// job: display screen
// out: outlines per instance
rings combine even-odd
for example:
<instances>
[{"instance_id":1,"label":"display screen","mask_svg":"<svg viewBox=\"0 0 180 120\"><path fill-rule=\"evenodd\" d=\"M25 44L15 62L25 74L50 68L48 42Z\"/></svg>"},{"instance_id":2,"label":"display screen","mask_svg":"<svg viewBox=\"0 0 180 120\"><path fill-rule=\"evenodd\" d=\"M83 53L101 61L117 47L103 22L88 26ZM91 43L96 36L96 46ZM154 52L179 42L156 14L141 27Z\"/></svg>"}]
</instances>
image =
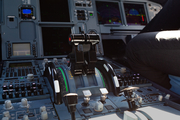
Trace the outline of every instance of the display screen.
<instances>
[{"instance_id":1,"label":"display screen","mask_svg":"<svg viewBox=\"0 0 180 120\"><path fill-rule=\"evenodd\" d=\"M96 1L96 7L98 19L98 23L101 24L120 24L120 25L122 24L121 17L120 13L119 6L118 2L108 2Z\"/></svg>"},{"instance_id":2,"label":"display screen","mask_svg":"<svg viewBox=\"0 0 180 120\"><path fill-rule=\"evenodd\" d=\"M43 46L44 52L44 56L49 56L64 55L68 55L71 51L72 53L72 47L73 46L69 45L68 40L69 36L71 33L71 28L69 27L42 27Z\"/></svg>"},{"instance_id":3,"label":"display screen","mask_svg":"<svg viewBox=\"0 0 180 120\"><path fill-rule=\"evenodd\" d=\"M69 10L68 1L69 0L40 0L40 5L41 21L44 22L70 22Z\"/></svg>"},{"instance_id":4,"label":"display screen","mask_svg":"<svg viewBox=\"0 0 180 120\"><path fill-rule=\"evenodd\" d=\"M31 67L32 65L32 63L30 62L27 62L23 63L11 63L10 62L9 67Z\"/></svg>"},{"instance_id":5,"label":"display screen","mask_svg":"<svg viewBox=\"0 0 180 120\"><path fill-rule=\"evenodd\" d=\"M33 8L21 8L21 18L24 19L32 19L33 13Z\"/></svg>"},{"instance_id":6,"label":"display screen","mask_svg":"<svg viewBox=\"0 0 180 120\"><path fill-rule=\"evenodd\" d=\"M125 14L126 16L127 24L130 25L145 25L147 24L147 20L145 12L144 4L138 4L128 3L124 3Z\"/></svg>"},{"instance_id":7,"label":"display screen","mask_svg":"<svg viewBox=\"0 0 180 120\"><path fill-rule=\"evenodd\" d=\"M31 14L32 13L31 9L24 9L22 10L23 14Z\"/></svg>"},{"instance_id":8,"label":"display screen","mask_svg":"<svg viewBox=\"0 0 180 120\"><path fill-rule=\"evenodd\" d=\"M31 54L30 51L30 43L22 43L18 44L16 43L12 45L13 47L13 56L27 56Z\"/></svg>"}]
</instances>

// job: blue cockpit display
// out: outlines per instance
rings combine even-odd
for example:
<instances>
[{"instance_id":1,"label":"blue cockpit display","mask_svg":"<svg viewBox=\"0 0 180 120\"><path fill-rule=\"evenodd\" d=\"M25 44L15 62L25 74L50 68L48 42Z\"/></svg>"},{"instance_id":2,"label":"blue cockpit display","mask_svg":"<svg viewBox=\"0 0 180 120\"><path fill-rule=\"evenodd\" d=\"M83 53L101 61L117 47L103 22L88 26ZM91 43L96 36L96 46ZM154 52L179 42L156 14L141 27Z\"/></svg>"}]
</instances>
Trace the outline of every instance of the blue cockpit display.
<instances>
[{"instance_id":1,"label":"blue cockpit display","mask_svg":"<svg viewBox=\"0 0 180 120\"><path fill-rule=\"evenodd\" d=\"M31 14L32 13L31 9L23 9L22 12L24 14Z\"/></svg>"}]
</instances>

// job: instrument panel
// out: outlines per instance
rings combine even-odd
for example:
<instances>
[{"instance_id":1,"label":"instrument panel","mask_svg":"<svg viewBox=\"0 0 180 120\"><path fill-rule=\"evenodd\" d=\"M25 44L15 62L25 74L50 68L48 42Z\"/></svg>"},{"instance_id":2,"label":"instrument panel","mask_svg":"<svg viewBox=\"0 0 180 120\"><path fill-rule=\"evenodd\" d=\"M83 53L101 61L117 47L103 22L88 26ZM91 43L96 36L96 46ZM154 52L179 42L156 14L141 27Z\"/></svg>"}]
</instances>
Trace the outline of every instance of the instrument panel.
<instances>
[{"instance_id":1,"label":"instrument panel","mask_svg":"<svg viewBox=\"0 0 180 120\"><path fill-rule=\"evenodd\" d=\"M2 60L23 59L27 57L31 58L38 58L64 56L68 55L71 50L71 47L66 40L69 34L77 34L86 33L101 34L101 40L104 36L113 34L118 33L118 36L123 36L125 35L120 33L123 31L129 31L128 35L134 34L134 31L138 31L142 30L147 23L162 9L161 5L148 1L140 1L118 0L113 1L103 0L83 0L85 1L77 0L67 0L66 2L59 0L54 0L50 2L50 4L48 0L37 0L39 1L31 0L19 0L19 2L15 2L13 6L11 6L11 10L8 9L9 5L8 3L13 1L6 0L1 3L1 6L5 6L3 12L4 13L0 15L4 18L1 25L2 37L2 42L1 46L4 51L6 48L6 52L2 52ZM102 39L96 47L98 56L104 54L103 50ZM52 49L48 49L47 45L53 47ZM6 17L2 16L6 14ZM112 39L118 39L117 37ZM27 52L20 52L25 51Z\"/></svg>"},{"instance_id":2,"label":"instrument panel","mask_svg":"<svg viewBox=\"0 0 180 120\"><path fill-rule=\"evenodd\" d=\"M73 119L82 120L89 119L93 120L110 116L121 120L125 120L128 109L132 115L139 111L146 111L146 107L160 106L162 110L173 109L173 113L177 113L180 105L173 101L178 101L180 97L170 91L166 90L131 70L123 65L114 61L117 54L123 55L127 40L127 38L132 38L142 30L149 22L163 7L159 4L145 0L64 0L18 0L14 1L10 0L0 0L0 5L2 9L0 17L1 18L1 37L2 59L0 63L0 119L5 120L62 120ZM144 117L149 119L148 115L141 112ZM151 119L156 117L152 114ZM109 54L112 59L107 58Z\"/></svg>"}]
</instances>

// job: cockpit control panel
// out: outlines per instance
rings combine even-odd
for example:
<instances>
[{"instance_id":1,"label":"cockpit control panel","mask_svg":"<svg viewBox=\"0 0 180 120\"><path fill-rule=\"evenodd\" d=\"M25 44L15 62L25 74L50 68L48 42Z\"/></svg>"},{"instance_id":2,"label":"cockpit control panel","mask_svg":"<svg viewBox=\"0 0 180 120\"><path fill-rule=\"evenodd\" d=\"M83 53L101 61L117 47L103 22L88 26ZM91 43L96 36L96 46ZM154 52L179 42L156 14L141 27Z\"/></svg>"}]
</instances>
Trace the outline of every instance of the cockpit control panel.
<instances>
[{"instance_id":1,"label":"cockpit control panel","mask_svg":"<svg viewBox=\"0 0 180 120\"><path fill-rule=\"evenodd\" d=\"M2 49L2 61L0 61L0 120L65 120L69 119L76 120L94 119L116 118L123 120L130 114L148 119L153 119L157 117L153 114L145 112L152 109L159 112L159 107L164 111L172 110L168 115L180 119L179 115L176 116L180 107L177 101L180 97L176 94L159 86L135 72L116 60L118 56L122 57L127 43L132 37L137 35L162 8L160 4L146 0L68 0L0 0L0 18L1 40L0 44Z\"/></svg>"}]
</instances>

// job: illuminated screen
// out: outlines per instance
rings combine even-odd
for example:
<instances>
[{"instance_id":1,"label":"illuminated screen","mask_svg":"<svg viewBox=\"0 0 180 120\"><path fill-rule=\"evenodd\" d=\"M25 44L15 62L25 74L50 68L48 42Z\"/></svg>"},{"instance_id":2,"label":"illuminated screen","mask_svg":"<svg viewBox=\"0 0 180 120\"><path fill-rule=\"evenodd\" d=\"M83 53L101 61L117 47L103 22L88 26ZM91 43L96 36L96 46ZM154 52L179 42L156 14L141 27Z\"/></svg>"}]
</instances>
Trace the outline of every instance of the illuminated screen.
<instances>
[{"instance_id":1,"label":"illuminated screen","mask_svg":"<svg viewBox=\"0 0 180 120\"><path fill-rule=\"evenodd\" d=\"M64 55L68 55L71 51L72 53L72 47L73 46L69 45L68 41L69 39L68 40L70 33L71 35L71 28L69 27L42 27L43 46L44 52L44 56L49 56Z\"/></svg>"},{"instance_id":2,"label":"illuminated screen","mask_svg":"<svg viewBox=\"0 0 180 120\"><path fill-rule=\"evenodd\" d=\"M124 3L125 14L126 16L127 24L130 25L145 25L147 24L147 20L144 7L144 4L136 4L128 3Z\"/></svg>"},{"instance_id":3,"label":"illuminated screen","mask_svg":"<svg viewBox=\"0 0 180 120\"><path fill-rule=\"evenodd\" d=\"M68 0L40 0L40 5L41 21L44 22L70 22L69 9Z\"/></svg>"},{"instance_id":4,"label":"illuminated screen","mask_svg":"<svg viewBox=\"0 0 180 120\"><path fill-rule=\"evenodd\" d=\"M101 24L119 24L121 25L122 23L120 13L119 6L118 2L108 2L96 1L96 7L98 19L98 23Z\"/></svg>"},{"instance_id":5,"label":"illuminated screen","mask_svg":"<svg viewBox=\"0 0 180 120\"><path fill-rule=\"evenodd\" d=\"M32 11L29 9L24 9L22 10L23 14L31 14Z\"/></svg>"},{"instance_id":6,"label":"illuminated screen","mask_svg":"<svg viewBox=\"0 0 180 120\"><path fill-rule=\"evenodd\" d=\"M32 63L30 62L27 62L23 63L11 63L10 62L9 67L28 67L26 66L31 67L32 65Z\"/></svg>"},{"instance_id":7,"label":"illuminated screen","mask_svg":"<svg viewBox=\"0 0 180 120\"><path fill-rule=\"evenodd\" d=\"M32 19L33 13L33 8L21 8L21 18L24 19Z\"/></svg>"},{"instance_id":8,"label":"illuminated screen","mask_svg":"<svg viewBox=\"0 0 180 120\"><path fill-rule=\"evenodd\" d=\"M26 56L30 55L30 43L21 43L23 44L19 43L21 44L13 44L13 56Z\"/></svg>"}]
</instances>

